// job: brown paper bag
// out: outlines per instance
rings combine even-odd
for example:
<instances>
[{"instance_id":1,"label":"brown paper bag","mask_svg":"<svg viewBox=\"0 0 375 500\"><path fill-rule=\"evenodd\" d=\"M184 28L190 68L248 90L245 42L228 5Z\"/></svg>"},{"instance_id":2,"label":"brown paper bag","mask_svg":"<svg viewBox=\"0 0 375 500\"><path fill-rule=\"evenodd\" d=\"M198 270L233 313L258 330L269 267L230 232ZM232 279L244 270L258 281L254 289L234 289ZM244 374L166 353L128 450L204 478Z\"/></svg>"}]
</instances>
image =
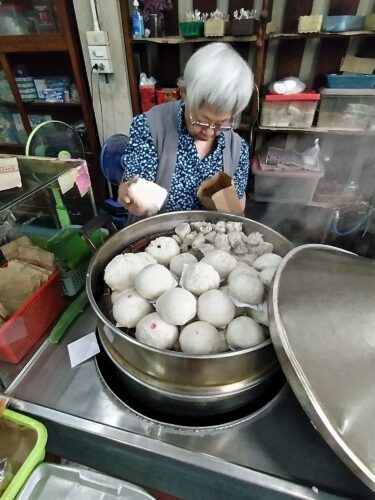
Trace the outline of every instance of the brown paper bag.
<instances>
[{"instance_id":1,"label":"brown paper bag","mask_svg":"<svg viewBox=\"0 0 375 500\"><path fill-rule=\"evenodd\" d=\"M30 239L26 236L22 236L11 242L0 247L5 259L8 261L18 256L18 247L20 246L25 247L32 246L32 243Z\"/></svg>"},{"instance_id":2,"label":"brown paper bag","mask_svg":"<svg viewBox=\"0 0 375 500\"><path fill-rule=\"evenodd\" d=\"M198 190L197 195L200 202L205 209L231 214L243 216L244 212L242 208L233 183L232 177L223 172L220 172L202 183Z\"/></svg>"}]
</instances>

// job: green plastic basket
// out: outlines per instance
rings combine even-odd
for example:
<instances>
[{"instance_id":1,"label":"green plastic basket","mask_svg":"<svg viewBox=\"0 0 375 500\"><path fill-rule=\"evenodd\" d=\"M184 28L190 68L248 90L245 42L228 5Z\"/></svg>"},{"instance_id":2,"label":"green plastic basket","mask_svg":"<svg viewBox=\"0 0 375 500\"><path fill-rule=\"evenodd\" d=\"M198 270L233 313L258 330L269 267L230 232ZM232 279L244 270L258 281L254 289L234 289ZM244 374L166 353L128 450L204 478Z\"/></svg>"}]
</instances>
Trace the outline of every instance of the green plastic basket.
<instances>
[{"instance_id":1,"label":"green plastic basket","mask_svg":"<svg viewBox=\"0 0 375 500\"><path fill-rule=\"evenodd\" d=\"M47 431L44 425L37 421L31 418L14 411L6 409L0 417L20 426L29 428L34 430L37 435L36 444L25 461L17 472L0 498L2 500L13 500L16 496L36 466L44 460L45 454L45 448L47 440Z\"/></svg>"},{"instance_id":2,"label":"green plastic basket","mask_svg":"<svg viewBox=\"0 0 375 500\"><path fill-rule=\"evenodd\" d=\"M91 257L80 263L75 269L67 270L61 269L60 276L65 296L73 296L77 294L83 287L85 283L87 270Z\"/></svg>"},{"instance_id":3,"label":"green plastic basket","mask_svg":"<svg viewBox=\"0 0 375 500\"><path fill-rule=\"evenodd\" d=\"M186 38L194 38L203 37L204 29L204 22L192 21L190 22L180 22L179 24L181 36L185 37Z\"/></svg>"}]
</instances>

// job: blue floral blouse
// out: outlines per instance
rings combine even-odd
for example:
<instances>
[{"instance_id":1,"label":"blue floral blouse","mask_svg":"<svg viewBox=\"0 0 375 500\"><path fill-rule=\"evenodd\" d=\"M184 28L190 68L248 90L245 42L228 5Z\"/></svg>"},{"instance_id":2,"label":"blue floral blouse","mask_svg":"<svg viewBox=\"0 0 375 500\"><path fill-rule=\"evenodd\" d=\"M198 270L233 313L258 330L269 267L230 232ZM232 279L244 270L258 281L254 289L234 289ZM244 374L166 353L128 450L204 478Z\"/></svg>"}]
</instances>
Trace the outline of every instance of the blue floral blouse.
<instances>
[{"instance_id":1,"label":"blue floral blouse","mask_svg":"<svg viewBox=\"0 0 375 500\"><path fill-rule=\"evenodd\" d=\"M179 112L179 141L175 173L173 179L166 208L167 211L182 211L198 209L202 208L199 203L197 196L197 191L202 182L223 170L223 156L222 151L225 146L225 139L222 133L218 135L216 149L203 159L199 158L193 139L186 127L184 117L184 104L182 103ZM134 117L130 130L129 141L124 156L124 170L123 181L127 180L134 175L138 175L146 180L155 181L158 165L158 157L146 116L142 114ZM239 164L234 174L234 182L238 197L242 198L245 194L248 176L249 164L249 149L247 144L242 138L242 143Z\"/></svg>"}]
</instances>

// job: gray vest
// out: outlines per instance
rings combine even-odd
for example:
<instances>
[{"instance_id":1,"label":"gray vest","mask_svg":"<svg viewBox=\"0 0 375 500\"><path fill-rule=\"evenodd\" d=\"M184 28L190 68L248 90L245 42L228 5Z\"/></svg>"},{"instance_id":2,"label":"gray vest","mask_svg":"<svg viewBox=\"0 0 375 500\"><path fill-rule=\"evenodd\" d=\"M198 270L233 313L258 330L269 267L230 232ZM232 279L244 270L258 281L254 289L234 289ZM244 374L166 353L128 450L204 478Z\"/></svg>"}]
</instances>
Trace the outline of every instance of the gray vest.
<instances>
[{"instance_id":1,"label":"gray vest","mask_svg":"<svg viewBox=\"0 0 375 500\"><path fill-rule=\"evenodd\" d=\"M156 106L145 113L158 156L158 168L155 181L159 185L165 188L169 193L175 171L178 147L179 143L179 129L178 114L180 107L180 101L175 101ZM233 177L235 171L238 165L241 151L241 139L239 135L232 131L224 132L225 140L225 146L223 150L223 170ZM133 217L129 213L128 224L135 222L138 218ZM168 197L161 211L165 211Z\"/></svg>"}]
</instances>

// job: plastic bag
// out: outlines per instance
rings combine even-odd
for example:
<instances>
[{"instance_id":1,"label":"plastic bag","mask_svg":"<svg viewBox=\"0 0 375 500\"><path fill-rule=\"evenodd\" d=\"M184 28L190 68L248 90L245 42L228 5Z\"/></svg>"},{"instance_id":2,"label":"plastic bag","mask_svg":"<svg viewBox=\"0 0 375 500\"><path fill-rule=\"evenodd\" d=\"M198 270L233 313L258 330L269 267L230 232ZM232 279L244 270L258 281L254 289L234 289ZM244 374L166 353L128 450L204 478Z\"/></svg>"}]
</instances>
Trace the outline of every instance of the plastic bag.
<instances>
[{"instance_id":1,"label":"plastic bag","mask_svg":"<svg viewBox=\"0 0 375 500\"><path fill-rule=\"evenodd\" d=\"M298 78L290 76L292 77L287 77L270 84L269 88L272 93L279 94L297 94L303 92L306 88L306 84Z\"/></svg>"}]
</instances>

